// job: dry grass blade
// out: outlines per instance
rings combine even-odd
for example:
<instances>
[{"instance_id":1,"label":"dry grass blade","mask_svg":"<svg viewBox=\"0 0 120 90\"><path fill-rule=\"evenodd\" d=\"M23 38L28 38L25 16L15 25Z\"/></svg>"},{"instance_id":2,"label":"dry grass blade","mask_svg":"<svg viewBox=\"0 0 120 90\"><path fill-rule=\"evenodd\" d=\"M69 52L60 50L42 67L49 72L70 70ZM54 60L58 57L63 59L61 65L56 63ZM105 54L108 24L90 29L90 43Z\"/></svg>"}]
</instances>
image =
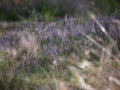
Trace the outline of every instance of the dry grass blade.
<instances>
[{"instance_id":1,"label":"dry grass blade","mask_svg":"<svg viewBox=\"0 0 120 90\"><path fill-rule=\"evenodd\" d=\"M83 35L90 41L94 44L99 48L101 48L99 49L106 48L100 44L91 37L92 36L86 35L83 31L82 34Z\"/></svg>"},{"instance_id":2,"label":"dry grass blade","mask_svg":"<svg viewBox=\"0 0 120 90\"><path fill-rule=\"evenodd\" d=\"M71 70L72 73L78 80L80 87L86 90L97 90L90 85L86 83L83 76L81 75L80 74L80 70L79 70L76 68L72 66L69 66L71 67L67 67Z\"/></svg>"},{"instance_id":3,"label":"dry grass blade","mask_svg":"<svg viewBox=\"0 0 120 90\"><path fill-rule=\"evenodd\" d=\"M113 82L120 86L120 80L117 79L117 78L110 76L109 79L109 81Z\"/></svg>"},{"instance_id":4,"label":"dry grass blade","mask_svg":"<svg viewBox=\"0 0 120 90\"><path fill-rule=\"evenodd\" d=\"M94 14L91 14L91 18L94 20L101 30L112 43L115 43L113 39L111 38L106 30L103 26L104 25L101 25L99 21L97 19Z\"/></svg>"}]
</instances>

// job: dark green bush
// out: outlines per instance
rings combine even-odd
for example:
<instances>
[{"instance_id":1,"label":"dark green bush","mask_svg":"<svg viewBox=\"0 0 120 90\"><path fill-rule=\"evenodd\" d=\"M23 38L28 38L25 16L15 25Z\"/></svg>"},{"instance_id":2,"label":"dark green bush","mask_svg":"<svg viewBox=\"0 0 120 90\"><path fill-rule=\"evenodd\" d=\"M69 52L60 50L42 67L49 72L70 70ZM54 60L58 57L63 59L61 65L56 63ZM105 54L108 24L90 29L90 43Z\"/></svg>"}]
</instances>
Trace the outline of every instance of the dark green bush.
<instances>
[{"instance_id":1,"label":"dark green bush","mask_svg":"<svg viewBox=\"0 0 120 90\"><path fill-rule=\"evenodd\" d=\"M94 0L95 4L95 5L94 9L95 7L97 11L103 14L110 14L114 12L115 11L118 4L118 0Z\"/></svg>"},{"instance_id":2,"label":"dark green bush","mask_svg":"<svg viewBox=\"0 0 120 90\"><path fill-rule=\"evenodd\" d=\"M15 2L15 0L2 0L0 4L0 20L11 20L16 21L14 20L28 19L32 19L35 17L33 16L32 15L32 11L35 10L37 11L39 15L39 19L46 20L46 21L53 20L53 18L58 17L62 17L66 14L74 16L74 15L78 14L79 15L80 13L80 16L82 12L86 10L84 9L91 9L89 8L90 6L90 2L93 1L94 5L95 6L92 6L96 12L98 12L104 14L109 14L113 13L116 9L116 8L119 4L118 0L89 0L91 1L83 0L85 1L81 0L50 0L21 0L23 1L18 0L18 2Z\"/></svg>"}]
</instances>

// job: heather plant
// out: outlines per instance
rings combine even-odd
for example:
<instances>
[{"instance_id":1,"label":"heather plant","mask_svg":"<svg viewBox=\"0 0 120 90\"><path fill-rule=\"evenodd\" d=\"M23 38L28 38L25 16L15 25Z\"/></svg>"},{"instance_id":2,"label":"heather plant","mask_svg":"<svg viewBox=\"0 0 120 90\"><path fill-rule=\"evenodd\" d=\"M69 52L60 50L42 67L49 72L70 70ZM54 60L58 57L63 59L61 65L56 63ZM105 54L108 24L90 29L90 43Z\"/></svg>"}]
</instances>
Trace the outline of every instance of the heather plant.
<instances>
[{"instance_id":1,"label":"heather plant","mask_svg":"<svg viewBox=\"0 0 120 90\"><path fill-rule=\"evenodd\" d=\"M107 16L103 16L98 14L89 16L91 7L87 4L85 0L80 1L88 5L86 9L82 9L86 6L82 5L78 5L77 0L60 0L58 3L53 0L47 1L49 0L37 0L33 1L29 0L25 0L21 1L17 0L11 3L8 3L7 0L2 0L2 6L6 5L5 6L0 15L0 18L5 19L7 16L7 20L9 19L16 20L20 19L25 21L10 23L0 23L0 84L0 88L4 90L12 90L21 89L25 90L29 89L44 90L103 90L103 89L119 90L120 86L120 56L119 52L120 38L120 21L115 15ZM108 7L101 11L101 4L100 7L97 0L95 3L96 7L100 12L105 13L110 13L117 9L116 8L117 2L112 0L106 0ZM78 8L82 8L80 12L82 19L83 23L78 18L74 17L74 12L79 12ZM57 20L57 19L53 21L47 22L51 20L56 16L60 16L60 17L64 16L65 14L65 19ZM27 16L31 20L29 21L23 19ZM42 18L46 22L40 22ZM93 7L92 7L92 9L97 9ZM103 0L100 2L103 3ZM87 20L84 19L87 17ZM75 15L79 15L79 14L75 14ZM73 17L70 16L73 15Z\"/></svg>"},{"instance_id":2,"label":"heather plant","mask_svg":"<svg viewBox=\"0 0 120 90\"><path fill-rule=\"evenodd\" d=\"M11 25L7 27L3 27L3 32L0 38L0 50L1 50L0 54L1 67L0 80L0 84L3 89L28 89L49 90L72 90L76 89L93 90L98 90L115 88L119 87L119 51L116 46L117 40L119 37L119 20L115 19L114 16L103 17L98 15L91 15L92 19L87 22L81 22L74 17L70 17L70 18L66 15L64 20L49 22L39 22L35 16L35 21L29 22L25 21L16 25L15 24Z\"/></svg>"}]
</instances>

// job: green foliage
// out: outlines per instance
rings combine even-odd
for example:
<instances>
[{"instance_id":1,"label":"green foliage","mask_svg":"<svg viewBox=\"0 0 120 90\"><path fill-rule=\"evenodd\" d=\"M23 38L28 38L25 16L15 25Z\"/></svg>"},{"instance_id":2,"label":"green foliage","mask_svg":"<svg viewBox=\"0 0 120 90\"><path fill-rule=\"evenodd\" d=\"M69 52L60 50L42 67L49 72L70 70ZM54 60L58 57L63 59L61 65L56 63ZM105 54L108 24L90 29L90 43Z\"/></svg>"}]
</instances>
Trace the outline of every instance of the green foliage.
<instances>
[{"instance_id":1,"label":"green foliage","mask_svg":"<svg viewBox=\"0 0 120 90\"><path fill-rule=\"evenodd\" d=\"M120 38L118 39L117 40L117 46L120 51Z\"/></svg>"},{"instance_id":2,"label":"green foliage","mask_svg":"<svg viewBox=\"0 0 120 90\"><path fill-rule=\"evenodd\" d=\"M90 19L90 16L91 10L88 8L84 10L79 13L76 13L75 16L76 17L78 21L83 22L85 22Z\"/></svg>"},{"instance_id":3,"label":"green foliage","mask_svg":"<svg viewBox=\"0 0 120 90\"><path fill-rule=\"evenodd\" d=\"M49 3L54 3L51 1L46 1L48 0L44 1L40 0L41 1L37 0L39 1L35 0L33 3L31 0L24 0L22 1L18 1L18 3L13 3L13 1L8 1L10 2L4 1L7 3L2 3L4 8L1 9L0 14L0 20L14 20L12 21L20 20L25 18L26 19L30 19L30 20L34 19L34 16L32 16L32 11L35 9L39 14L39 19L41 19L47 21L53 20L54 18L59 17L63 17L65 14L79 16L77 15L83 16L87 16L88 19L87 13L88 15L89 11L89 10L84 9L80 10L76 10L77 8L75 7L78 7L73 5L77 2L74 3L72 0L68 1L70 0L65 1L63 0L58 0L56 1L57 3L53 5ZM94 6L93 6L97 13L98 12L99 12L103 14L108 14L113 13L116 9L117 5L119 5L118 0L93 0L94 4L95 2ZM81 3L85 4L82 2L81 2ZM88 3L90 3L89 1ZM81 5L80 7L82 7ZM89 6L88 7L89 9Z\"/></svg>"},{"instance_id":4,"label":"green foliage","mask_svg":"<svg viewBox=\"0 0 120 90\"><path fill-rule=\"evenodd\" d=\"M55 14L55 13L54 9L50 7L45 6L42 8L42 12L41 12L45 21L49 21L52 20Z\"/></svg>"},{"instance_id":5,"label":"green foliage","mask_svg":"<svg viewBox=\"0 0 120 90\"><path fill-rule=\"evenodd\" d=\"M110 14L114 12L117 6L118 2L118 0L97 0L95 1L95 5L94 9L95 7L98 11L99 12L103 14Z\"/></svg>"},{"instance_id":6,"label":"green foliage","mask_svg":"<svg viewBox=\"0 0 120 90\"><path fill-rule=\"evenodd\" d=\"M65 81L70 81L70 80L72 76L71 72L68 70L66 70L66 71L63 78Z\"/></svg>"}]
</instances>

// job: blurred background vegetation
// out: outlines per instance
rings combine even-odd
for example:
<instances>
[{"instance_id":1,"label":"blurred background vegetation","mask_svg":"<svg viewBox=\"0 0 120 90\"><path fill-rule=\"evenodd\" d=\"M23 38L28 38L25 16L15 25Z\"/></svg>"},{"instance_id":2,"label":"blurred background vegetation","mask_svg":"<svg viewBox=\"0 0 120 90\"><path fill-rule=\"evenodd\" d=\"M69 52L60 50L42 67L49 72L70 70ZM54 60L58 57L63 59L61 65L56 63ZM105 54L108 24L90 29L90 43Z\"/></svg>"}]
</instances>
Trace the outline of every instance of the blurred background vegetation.
<instances>
[{"instance_id":1,"label":"blurred background vegetation","mask_svg":"<svg viewBox=\"0 0 120 90\"><path fill-rule=\"evenodd\" d=\"M66 16L64 15L66 14L74 16L84 15L83 16L89 11L92 11L96 13L102 13L100 14L105 15L112 14L113 12L117 12L115 11L120 8L119 4L120 4L119 0L73 0L75 1L71 0L1 0L0 3L0 20L15 21L17 21L23 19L33 19L33 17L34 17L32 12L33 10L37 11L38 15L38 18L41 20L51 20L56 19L62 17Z\"/></svg>"},{"instance_id":2,"label":"blurred background vegetation","mask_svg":"<svg viewBox=\"0 0 120 90\"><path fill-rule=\"evenodd\" d=\"M118 89L113 89L114 85L111 81L107 80L112 76L116 78L120 79L120 20L120 0L0 0L0 90L110 90L119 90L120 86ZM91 12L95 14L95 16L89 20ZM106 29L112 38L103 31ZM90 85L94 87L95 89L91 89ZM51 21L56 20L55 23ZM62 21L64 18L65 17L65 21ZM25 19L28 22L24 22ZM49 21L46 23L44 22Z\"/></svg>"}]
</instances>

